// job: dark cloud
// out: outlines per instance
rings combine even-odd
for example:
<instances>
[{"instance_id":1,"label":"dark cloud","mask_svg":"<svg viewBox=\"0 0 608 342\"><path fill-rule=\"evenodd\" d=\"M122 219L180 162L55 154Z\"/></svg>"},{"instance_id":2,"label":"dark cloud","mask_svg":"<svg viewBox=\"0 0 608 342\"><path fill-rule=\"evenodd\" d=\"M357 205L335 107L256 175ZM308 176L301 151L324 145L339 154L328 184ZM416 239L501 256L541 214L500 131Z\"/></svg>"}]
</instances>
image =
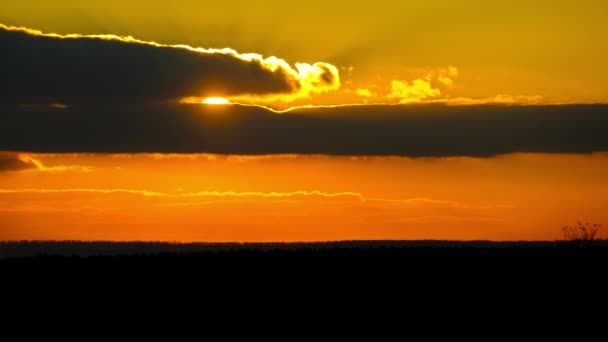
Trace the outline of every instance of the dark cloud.
<instances>
[{"instance_id":1,"label":"dark cloud","mask_svg":"<svg viewBox=\"0 0 608 342\"><path fill-rule=\"evenodd\" d=\"M224 106L210 106L194 104L167 104L157 105L115 104L97 105L81 104L62 109L49 107L0 106L0 150L50 152L195 152L245 154L266 154L289 153L341 155L394 155L420 157L429 156L487 156L515 152L581 153L608 151L608 105L512 106L488 105L466 106L427 105L369 106L352 106L321 108L303 108L280 114L258 107L236 105Z\"/></svg>"},{"instance_id":2,"label":"dark cloud","mask_svg":"<svg viewBox=\"0 0 608 342\"><path fill-rule=\"evenodd\" d=\"M20 159L17 153L4 152L0 152L0 172L9 171L16 171L35 168L37 167L34 164L23 161Z\"/></svg>"},{"instance_id":3,"label":"dark cloud","mask_svg":"<svg viewBox=\"0 0 608 342\"><path fill-rule=\"evenodd\" d=\"M230 51L213 53L194 50L188 47L155 46L150 43L121 40L116 37L96 38L90 37L62 38L45 35L32 30L11 28L0 24L0 103L22 104L43 103L58 103L146 101L154 101L192 96L247 94L291 93L298 90L301 84L296 71L283 61L278 62L256 58L249 58ZM274 64L275 70L266 63Z\"/></svg>"}]
</instances>

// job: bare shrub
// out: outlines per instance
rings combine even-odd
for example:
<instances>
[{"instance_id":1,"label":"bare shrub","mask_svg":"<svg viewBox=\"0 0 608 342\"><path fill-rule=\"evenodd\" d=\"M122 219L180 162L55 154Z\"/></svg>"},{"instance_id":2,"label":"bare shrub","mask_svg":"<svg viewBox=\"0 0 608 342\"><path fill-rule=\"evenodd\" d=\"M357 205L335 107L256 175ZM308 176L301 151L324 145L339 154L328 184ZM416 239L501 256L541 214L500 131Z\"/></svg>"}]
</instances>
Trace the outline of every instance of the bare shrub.
<instances>
[{"instance_id":1,"label":"bare shrub","mask_svg":"<svg viewBox=\"0 0 608 342\"><path fill-rule=\"evenodd\" d=\"M562 227L563 237L565 242L568 246L579 247L587 247L591 246L598 233L601 226L600 224L592 224L588 222L579 221L574 225L565 225Z\"/></svg>"}]
</instances>

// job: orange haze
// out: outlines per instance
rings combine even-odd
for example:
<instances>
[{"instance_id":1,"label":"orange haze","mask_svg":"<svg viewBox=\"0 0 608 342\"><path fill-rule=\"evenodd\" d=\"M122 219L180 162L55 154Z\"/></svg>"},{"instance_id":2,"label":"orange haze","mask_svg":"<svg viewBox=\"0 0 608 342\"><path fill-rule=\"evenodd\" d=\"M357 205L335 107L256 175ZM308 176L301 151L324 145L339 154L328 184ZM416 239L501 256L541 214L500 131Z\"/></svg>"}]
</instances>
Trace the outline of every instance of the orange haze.
<instances>
[{"instance_id":1,"label":"orange haze","mask_svg":"<svg viewBox=\"0 0 608 342\"><path fill-rule=\"evenodd\" d=\"M207 241L302 241L368 239L453 239L528 240L557 239L561 237L560 226L582 220L608 224L608 177L608 154L576 155L517 154L488 158L454 158L342 157L289 155L267 156L169 155L163 154L115 155L78 154L22 154L18 156L32 167L28 169L0 172L0 240L45 239Z\"/></svg>"}]
</instances>

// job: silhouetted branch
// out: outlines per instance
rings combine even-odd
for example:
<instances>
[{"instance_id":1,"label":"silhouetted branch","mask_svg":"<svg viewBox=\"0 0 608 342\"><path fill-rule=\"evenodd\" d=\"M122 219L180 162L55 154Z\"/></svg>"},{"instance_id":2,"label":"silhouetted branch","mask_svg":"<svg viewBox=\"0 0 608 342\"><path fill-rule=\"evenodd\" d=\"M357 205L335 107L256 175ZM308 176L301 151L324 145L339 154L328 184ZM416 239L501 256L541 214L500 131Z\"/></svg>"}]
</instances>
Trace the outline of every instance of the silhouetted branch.
<instances>
[{"instance_id":1,"label":"silhouetted branch","mask_svg":"<svg viewBox=\"0 0 608 342\"><path fill-rule=\"evenodd\" d=\"M564 235L564 240L568 246L577 247L588 247L592 245L598 233L601 226L600 224L593 224L586 222L579 221L574 225L566 225L562 227L563 237Z\"/></svg>"}]
</instances>

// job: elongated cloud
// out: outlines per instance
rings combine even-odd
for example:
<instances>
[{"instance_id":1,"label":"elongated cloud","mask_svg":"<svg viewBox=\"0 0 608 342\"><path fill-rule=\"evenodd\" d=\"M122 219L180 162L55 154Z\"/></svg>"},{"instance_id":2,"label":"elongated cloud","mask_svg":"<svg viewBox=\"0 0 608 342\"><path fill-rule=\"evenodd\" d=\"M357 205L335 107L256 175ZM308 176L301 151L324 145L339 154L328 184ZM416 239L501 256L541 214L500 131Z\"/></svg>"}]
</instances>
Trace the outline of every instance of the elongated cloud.
<instances>
[{"instance_id":1,"label":"elongated cloud","mask_svg":"<svg viewBox=\"0 0 608 342\"><path fill-rule=\"evenodd\" d=\"M57 103L66 104L86 102L138 102L180 99L186 97L203 97L211 95L290 96L304 95L339 88L339 77L337 69L331 64L319 62L314 64L296 63L293 67L282 59L250 53L242 54L230 49L213 49L195 48L184 45L167 45L143 41L134 38L111 35L48 34L34 30L0 24L0 69L3 78L0 84L0 103L30 104L35 103Z\"/></svg>"},{"instance_id":2,"label":"elongated cloud","mask_svg":"<svg viewBox=\"0 0 608 342\"><path fill-rule=\"evenodd\" d=\"M116 104L103 106L83 104L60 110L46 107L28 108L6 105L0 107L0 151L59 152L88 152L129 153L133 152L238 154L244 155L279 154L375 155L393 155L417 157L434 156L489 156L517 152L580 153L608 151L608 105L564 105L542 106L497 105L451 106L440 104L345 106L295 109L286 114L277 113L265 108L254 106L228 105L220 107L189 104L162 104L140 105Z\"/></svg>"},{"instance_id":3,"label":"elongated cloud","mask_svg":"<svg viewBox=\"0 0 608 342\"><path fill-rule=\"evenodd\" d=\"M329 193L316 190L311 191L278 192L242 192L228 191L224 192L212 191L205 191L186 194L182 196L193 197L251 197L274 198L282 198L302 196L313 196L329 198L344 197L353 197L363 201L366 199L359 193L355 192L347 192Z\"/></svg>"},{"instance_id":4,"label":"elongated cloud","mask_svg":"<svg viewBox=\"0 0 608 342\"><path fill-rule=\"evenodd\" d=\"M122 189L106 189L84 188L75 188L73 189L0 189L0 194L51 194L74 193L87 194L85 193L100 194L126 194L139 195L149 197L189 198L209 197L230 198L264 198L268 199L277 198L304 197L310 197L333 198L344 197L357 199L365 202L365 198L360 193L354 192L344 192L330 193L317 190L307 191L279 192L259 192L249 191L245 192L231 191L204 191L189 193L169 193L144 190Z\"/></svg>"},{"instance_id":5,"label":"elongated cloud","mask_svg":"<svg viewBox=\"0 0 608 342\"><path fill-rule=\"evenodd\" d=\"M364 205L370 208L383 209L400 208L404 210L431 210L435 209L472 211L480 212L495 210L512 209L507 206L498 206L494 205L484 206L471 205L451 200L444 200L428 198L368 198L358 192L327 192L316 190L309 191L275 192L245 191L209 191L174 193L147 190L125 189L84 188L50 189L38 188L34 189L0 189L0 200L4 198L13 198L20 195L27 195L28 202L26 206L0 207L0 211L14 211L33 210L45 208L52 210L56 209L70 211L74 209L62 205L58 208L54 207L39 207L39 203L50 197L61 200L63 198L71 201L75 201L70 195L76 194L79 201L87 202L94 198L94 204L86 208L93 208L101 203L99 195L107 196L108 204L114 203L112 199L118 196L134 196L144 200L158 201L165 206L197 206L225 202L239 202L243 200L258 202L277 200L281 202L286 199L302 201L337 200L343 203L349 203L359 205ZM65 194L69 197L60 197Z\"/></svg>"},{"instance_id":6,"label":"elongated cloud","mask_svg":"<svg viewBox=\"0 0 608 342\"><path fill-rule=\"evenodd\" d=\"M144 190L120 189L105 189L83 188L74 188L72 189L0 189L0 194L43 194L48 193L52 194L71 193L83 193L106 194L132 194L146 196L164 196L164 193Z\"/></svg>"}]
</instances>

